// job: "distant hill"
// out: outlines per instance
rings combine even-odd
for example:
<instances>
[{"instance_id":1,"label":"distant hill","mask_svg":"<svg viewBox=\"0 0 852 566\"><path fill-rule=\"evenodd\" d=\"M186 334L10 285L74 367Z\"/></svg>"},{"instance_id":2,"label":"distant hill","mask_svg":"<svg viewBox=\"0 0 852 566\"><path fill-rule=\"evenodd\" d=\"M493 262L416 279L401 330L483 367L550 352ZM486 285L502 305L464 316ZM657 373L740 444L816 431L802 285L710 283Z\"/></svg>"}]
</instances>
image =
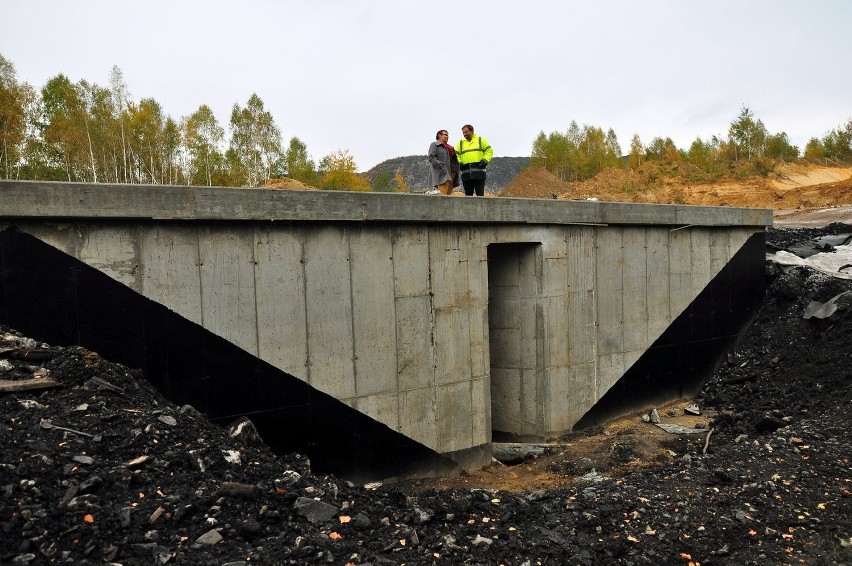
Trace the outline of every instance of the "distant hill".
<instances>
[{"instance_id":1,"label":"distant hill","mask_svg":"<svg viewBox=\"0 0 852 566\"><path fill-rule=\"evenodd\" d=\"M377 176L386 172L392 177L399 171L409 187L410 192L417 193L423 193L433 188L428 186L428 178L430 165L425 154L421 155L398 157L384 161L366 172L371 181ZM486 185L486 192L495 193L500 191L517 177L521 170L529 165L530 157L494 157L487 169L488 175Z\"/></svg>"}]
</instances>

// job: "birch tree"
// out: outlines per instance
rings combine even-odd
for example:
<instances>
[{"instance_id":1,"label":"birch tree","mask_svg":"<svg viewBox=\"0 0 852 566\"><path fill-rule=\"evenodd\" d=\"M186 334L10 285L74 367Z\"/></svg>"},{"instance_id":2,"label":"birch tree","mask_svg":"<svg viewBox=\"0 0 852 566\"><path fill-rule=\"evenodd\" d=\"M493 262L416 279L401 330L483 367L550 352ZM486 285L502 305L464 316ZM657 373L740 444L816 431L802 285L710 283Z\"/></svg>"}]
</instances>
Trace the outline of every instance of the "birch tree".
<instances>
[{"instance_id":1,"label":"birch tree","mask_svg":"<svg viewBox=\"0 0 852 566\"><path fill-rule=\"evenodd\" d=\"M577 145L573 140L574 136L569 128L568 132L564 134L560 132L552 132L548 135L541 131L533 143L531 157L531 163L542 166L563 181L569 181L577 179ZM577 124L572 122L573 127Z\"/></svg>"},{"instance_id":2,"label":"birch tree","mask_svg":"<svg viewBox=\"0 0 852 566\"><path fill-rule=\"evenodd\" d=\"M238 178L249 186L259 186L270 178L272 170L282 160L281 134L271 114L265 110L263 102L257 94L252 94L245 108L241 108L237 103L233 105L230 122L232 136L229 149L230 163L239 169L237 172Z\"/></svg>"},{"instance_id":3,"label":"birch tree","mask_svg":"<svg viewBox=\"0 0 852 566\"><path fill-rule=\"evenodd\" d=\"M128 175L128 163L127 144L125 136L125 129L126 109L130 95L121 70L118 66L113 66L110 75L110 89L112 100L114 123L118 130L116 142L113 146L113 169L116 182L129 182Z\"/></svg>"},{"instance_id":4,"label":"birch tree","mask_svg":"<svg viewBox=\"0 0 852 566\"><path fill-rule=\"evenodd\" d=\"M50 79L42 89L43 111L43 138L49 153L49 157L56 165L64 170L68 181L85 180L85 171L88 159L86 135L83 116L85 110L83 102L77 89L65 75L61 74Z\"/></svg>"},{"instance_id":5,"label":"birch tree","mask_svg":"<svg viewBox=\"0 0 852 566\"><path fill-rule=\"evenodd\" d=\"M316 167L308 152L307 147L298 137L292 137L289 142L285 157L286 172L289 177L307 184L313 186L317 185L317 174Z\"/></svg>"},{"instance_id":6,"label":"birch tree","mask_svg":"<svg viewBox=\"0 0 852 566\"><path fill-rule=\"evenodd\" d=\"M754 114L749 107L743 106L739 115L730 125L729 132L729 136L736 144L738 149L745 152L747 159L751 160L754 157L761 157L767 133L765 126L759 119L756 119ZM739 160L739 155L735 158Z\"/></svg>"},{"instance_id":7,"label":"birch tree","mask_svg":"<svg viewBox=\"0 0 852 566\"><path fill-rule=\"evenodd\" d=\"M635 171L642 163L645 151L638 134L634 133L631 139L630 150L628 161L628 166Z\"/></svg>"},{"instance_id":8,"label":"birch tree","mask_svg":"<svg viewBox=\"0 0 852 566\"><path fill-rule=\"evenodd\" d=\"M0 54L0 178L13 178L21 159L21 147L25 138L26 130L25 116L21 90L17 82L16 73L13 65Z\"/></svg>"},{"instance_id":9,"label":"birch tree","mask_svg":"<svg viewBox=\"0 0 852 566\"><path fill-rule=\"evenodd\" d=\"M221 145L224 138L224 130L219 124L211 109L206 105L201 105L199 109L182 122L182 139L184 148L188 155L187 184L203 184L209 186L213 185L214 177L220 184L223 178L224 157L221 150Z\"/></svg>"},{"instance_id":10,"label":"birch tree","mask_svg":"<svg viewBox=\"0 0 852 566\"><path fill-rule=\"evenodd\" d=\"M178 184L180 181L180 174L179 159L181 143L181 133L179 125L170 117L166 117L162 133L161 153L163 178L161 182L169 184Z\"/></svg>"},{"instance_id":11,"label":"birch tree","mask_svg":"<svg viewBox=\"0 0 852 566\"><path fill-rule=\"evenodd\" d=\"M134 159L134 168L137 178L141 181L156 184L162 184L162 154L164 119L161 106L153 98L144 98L137 104L131 103L128 108L129 120L129 137L130 145Z\"/></svg>"}]
</instances>

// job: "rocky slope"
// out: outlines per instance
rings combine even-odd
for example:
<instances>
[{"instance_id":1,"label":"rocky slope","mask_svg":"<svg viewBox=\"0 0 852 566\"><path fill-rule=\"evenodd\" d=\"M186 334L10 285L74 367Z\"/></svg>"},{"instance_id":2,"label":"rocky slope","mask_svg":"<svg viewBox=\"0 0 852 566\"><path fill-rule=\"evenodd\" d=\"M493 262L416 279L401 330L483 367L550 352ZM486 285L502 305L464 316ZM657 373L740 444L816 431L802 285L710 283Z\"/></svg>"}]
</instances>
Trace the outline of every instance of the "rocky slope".
<instances>
[{"instance_id":1,"label":"rocky slope","mask_svg":"<svg viewBox=\"0 0 852 566\"><path fill-rule=\"evenodd\" d=\"M382 173L387 173L393 178L397 172L401 173L411 192L422 193L432 189L428 186L428 178L430 165L426 155L397 157L383 162L370 169L366 174L372 180ZM486 184L486 193L497 193L509 184L529 162L529 157L495 157L488 167L488 176Z\"/></svg>"}]
</instances>

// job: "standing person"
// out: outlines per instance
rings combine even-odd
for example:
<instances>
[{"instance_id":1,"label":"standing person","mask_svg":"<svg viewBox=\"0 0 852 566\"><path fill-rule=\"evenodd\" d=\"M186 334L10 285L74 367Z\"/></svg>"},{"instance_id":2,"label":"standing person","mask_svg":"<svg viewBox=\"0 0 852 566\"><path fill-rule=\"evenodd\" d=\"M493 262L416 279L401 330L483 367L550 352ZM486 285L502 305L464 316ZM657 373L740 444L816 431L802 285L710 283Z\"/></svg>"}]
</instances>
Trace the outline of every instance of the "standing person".
<instances>
[{"instance_id":1,"label":"standing person","mask_svg":"<svg viewBox=\"0 0 852 566\"><path fill-rule=\"evenodd\" d=\"M466 196L484 196L484 191L486 176L486 168L493 156L493 149L486 139L475 134L473 126L467 124L462 127L464 139L460 140L456 146L460 167L462 182Z\"/></svg>"},{"instance_id":2,"label":"standing person","mask_svg":"<svg viewBox=\"0 0 852 566\"><path fill-rule=\"evenodd\" d=\"M436 135L436 141L431 143L428 152L428 158L431 164L429 180L429 185L438 188L439 192L444 195L448 195L452 194L453 188L459 184L458 180L459 162L454 147L448 144L449 133L445 130L439 130Z\"/></svg>"}]
</instances>

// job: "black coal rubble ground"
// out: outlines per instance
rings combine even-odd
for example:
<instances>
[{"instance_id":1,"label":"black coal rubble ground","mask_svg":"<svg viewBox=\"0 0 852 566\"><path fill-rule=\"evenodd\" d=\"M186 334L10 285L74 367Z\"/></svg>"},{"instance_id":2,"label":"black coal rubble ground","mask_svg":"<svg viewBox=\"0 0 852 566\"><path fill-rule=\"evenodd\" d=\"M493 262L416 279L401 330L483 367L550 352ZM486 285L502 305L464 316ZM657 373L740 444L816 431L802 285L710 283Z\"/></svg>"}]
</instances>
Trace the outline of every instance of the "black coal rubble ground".
<instances>
[{"instance_id":1,"label":"black coal rubble ground","mask_svg":"<svg viewBox=\"0 0 852 566\"><path fill-rule=\"evenodd\" d=\"M852 311L847 301L831 318L803 320L802 313L809 300L825 301L852 285L802 267L784 270L767 263L768 293L759 315L744 338L703 389L698 404L718 411L708 443L705 434L679 436L679 456L672 464L653 464L617 479L590 472L565 489L527 493L482 490L420 491L416 482L364 487L334 477L312 475L305 457L272 455L245 419L226 430L212 425L193 408L176 406L162 398L139 374L79 347L50 347L0 326L0 380L27 380L38 374L62 382L63 387L0 394L3 427L0 436L0 563L5 564L460 564L852 564L852 546L849 402L852 397ZM832 225L822 230L768 230L767 239L781 247L833 231L852 231L849 225Z\"/></svg>"}]
</instances>

